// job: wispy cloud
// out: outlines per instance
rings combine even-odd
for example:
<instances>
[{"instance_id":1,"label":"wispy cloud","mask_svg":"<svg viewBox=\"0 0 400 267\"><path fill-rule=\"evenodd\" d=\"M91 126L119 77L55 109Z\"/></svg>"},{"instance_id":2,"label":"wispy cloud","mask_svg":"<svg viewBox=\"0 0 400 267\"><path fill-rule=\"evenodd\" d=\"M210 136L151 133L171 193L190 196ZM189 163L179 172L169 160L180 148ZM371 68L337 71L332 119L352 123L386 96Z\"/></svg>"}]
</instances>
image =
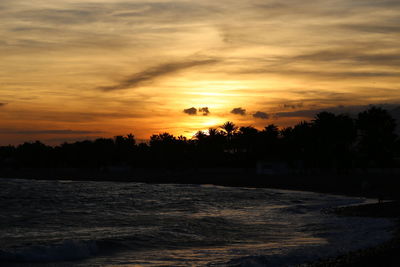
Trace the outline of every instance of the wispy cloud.
<instances>
[{"instance_id":1,"label":"wispy cloud","mask_svg":"<svg viewBox=\"0 0 400 267\"><path fill-rule=\"evenodd\" d=\"M344 24L336 26L343 29L361 32L377 33L388 34L392 33L396 34L400 33L400 26L398 25L393 24L375 25L370 23L370 24L353 23L351 24Z\"/></svg>"},{"instance_id":2,"label":"wispy cloud","mask_svg":"<svg viewBox=\"0 0 400 267\"><path fill-rule=\"evenodd\" d=\"M311 53L298 55L287 59L288 60L295 62L301 61L306 62L340 62L349 64L356 65L362 64L363 66L367 65L376 66L400 66L400 56L399 51L392 52L386 51L369 51L365 48L361 47L356 47L352 49L347 49L323 50L315 51ZM400 32L400 26L399 29Z\"/></svg>"},{"instance_id":3,"label":"wispy cloud","mask_svg":"<svg viewBox=\"0 0 400 267\"><path fill-rule=\"evenodd\" d=\"M372 104L367 105L342 105L334 106L323 108L309 109L305 109L287 112L279 112L275 114L274 113L275 117L283 118L285 117L289 118L293 117L306 118L312 118L318 113L324 111L331 112L337 114L349 114L354 116L358 113L367 109L372 106ZM400 119L399 115L400 105L398 104L382 104L376 103L378 104L373 104L374 106L378 106L388 110L390 112L398 119Z\"/></svg>"},{"instance_id":4,"label":"wispy cloud","mask_svg":"<svg viewBox=\"0 0 400 267\"><path fill-rule=\"evenodd\" d=\"M365 47L365 45L344 49L331 49L317 50L307 53L302 53L290 56L279 56L273 57L268 60L264 59L254 59L254 64L237 69L237 73L254 75L255 74L270 74L291 77L293 76L310 78L318 80L348 79L381 78L400 78L400 51L398 48L388 49L388 51L383 51L381 47Z\"/></svg>"},{"instance_id":5,"label":"wispy cloud","mask_svg":"<svg viewBox=\"0 0 400 267\"><path fill-rule=\"evenodd\" d=\"M98 111L88 112L71 111L49 110L44 111L38 110L33 111L28 109L23 110L14 110L6 114L7 115L2 117L10 120L19 121L23 118L31 118L35 121L49 121L55 123L81 123L98 122L106 120L127 119L138 119L147 118L150 116L160 116L164 113L160 112L154 112L150 115L145 113L147 111L140 111L134 112L130 111L118 110L111 112L102 112Z\"/></svg>"},{"instance_id":6,"label":"wispy cloud","mask_svg":"<svg viewBox=\"0 0 400 267\"><path fill-rule=\"evenodd\" d=\"M295 109L303 107L304 104L301 102L290 102L288 103L284 103L282 106L283 108L288 109Z\"/></svg>"},{"instance_id":7,"label":"wispy cloud","mask_svg":"<svg viewBox=\"0 0 400 267\"><path fill-rule=\"evenodd\" d=\"M181 71L191 68L199 66L213 64L219 61L215 59L206 59L204 60L195 60L169 63L161 64L157 66L149 68L137 73L132 74L132 75L114 85L108 86L103 86L97 88L104 91L112 91L131 88L135 88L147 82L151 82L156 79Z\"/></svg>"}]
</instances>

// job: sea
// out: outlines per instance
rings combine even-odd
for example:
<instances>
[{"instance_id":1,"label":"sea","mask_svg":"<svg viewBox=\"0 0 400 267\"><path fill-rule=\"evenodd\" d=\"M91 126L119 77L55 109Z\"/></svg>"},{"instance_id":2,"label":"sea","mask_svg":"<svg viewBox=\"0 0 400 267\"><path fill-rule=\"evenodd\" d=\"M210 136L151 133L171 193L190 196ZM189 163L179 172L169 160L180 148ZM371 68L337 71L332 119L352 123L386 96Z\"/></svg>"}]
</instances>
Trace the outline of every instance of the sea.
<instances>
[{"instance_id":1,"label":"sea","mask_svg":"<svg viewBox=\"0 0 400 267\"><path fill-rule=\"evenodd\" d=\"M372 200L360 198L307 192L259 188L227 187L211 185L175 184L159 184L54 180L29 180L0 178L0 266L292 266L342 254L349 251L370 247L390 239L394 223L390 220L379 218L340 217L328 211L334 207L366 203Z\"/></svg>"}]
</instances>

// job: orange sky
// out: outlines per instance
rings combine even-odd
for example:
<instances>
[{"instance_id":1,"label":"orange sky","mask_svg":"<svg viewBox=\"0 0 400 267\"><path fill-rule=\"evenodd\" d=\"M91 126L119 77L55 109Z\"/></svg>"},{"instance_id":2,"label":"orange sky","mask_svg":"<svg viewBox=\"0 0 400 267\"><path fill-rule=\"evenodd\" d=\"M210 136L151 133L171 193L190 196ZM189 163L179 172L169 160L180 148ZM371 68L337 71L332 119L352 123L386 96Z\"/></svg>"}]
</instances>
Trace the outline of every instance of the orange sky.
<instances>
[{"instance_id":1,"label":"orange sky","mask_svg":"<svg viewBox=\"0 0 400 267\"><path fill-rule=\"evenodd\" d=\"M383 104L397 105L400 101L400 2L396 0L327 0L307 1L289 0L283 1L261 0L200 1L176 0L141 1L135 0L31 0L1 0L0 5L0 140L0 145L14 144L38 139L50 144L102 136L107 137L131 132L139 139L147 139L151 134L165 131L190 137L196 131L220 125L228 119L241 125L261 127L273 123L284 126L309 118L314 112L322 109L345 110L369 104ZM206 117L200 113L192 116L182 111L191 107L198 108L208 107L210 112ZM232 114L232 109L241 107L247 111L242 114Z\"/></svg>"}]
</instances>

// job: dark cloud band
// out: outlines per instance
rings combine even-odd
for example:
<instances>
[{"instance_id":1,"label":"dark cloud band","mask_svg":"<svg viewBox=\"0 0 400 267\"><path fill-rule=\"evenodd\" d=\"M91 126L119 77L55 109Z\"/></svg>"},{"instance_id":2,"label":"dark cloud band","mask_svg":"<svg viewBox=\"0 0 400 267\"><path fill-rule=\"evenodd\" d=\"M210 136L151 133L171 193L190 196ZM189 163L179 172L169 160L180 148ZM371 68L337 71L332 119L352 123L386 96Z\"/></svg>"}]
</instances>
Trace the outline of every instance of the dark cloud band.
<instances>
[{"instance_id":1,"label":"dark cloud band","mask_svg":"<svg viewBox=\"0 0 400 267\"><path fill-rule=\"evenodd\" d=\"M206 65L215 63L218 61L214 59L208 59L204 60L199 60L179 62L169 63L159 65L133 74L125 79L114 85L108 86L102 86L97 88L103 91L112 91L138 87L146 82L150 82L158 78L166 76L180 71L198 66Z\"/></svg>"},{"instance_id":2,"label":"dark cloud band","mask_svg":"<svg viewBox=\"0 0 400 267\"><path fill-rule=\"evenodd\" d=\"M253 114L254 119L255 118L264 119L268 119L269 117L269 115L267 113L259 111L257 111L257 112Z\"/></svg>"}]
</instances>

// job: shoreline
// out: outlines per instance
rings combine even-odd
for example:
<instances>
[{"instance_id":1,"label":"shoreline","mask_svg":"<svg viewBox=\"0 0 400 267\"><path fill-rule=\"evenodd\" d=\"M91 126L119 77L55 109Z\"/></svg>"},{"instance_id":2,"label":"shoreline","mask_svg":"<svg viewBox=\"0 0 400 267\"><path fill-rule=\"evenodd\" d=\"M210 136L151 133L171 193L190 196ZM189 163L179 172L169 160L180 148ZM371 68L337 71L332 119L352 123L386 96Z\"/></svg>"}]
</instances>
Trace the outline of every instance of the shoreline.
<instances>
[{"instance_id":1,"label":"shoreline","mask_svg":"<svg viewBox=\"0 0 400 267\"><path fill-rule=\"evenodd\" d=\"M395 224L393 231L393 235L391 239L375 246L348 252L336 257L322 259L312 262L310 262L299 265L301 267L351 267L355 266L366 267L373 267L380 266L391 267L400 266L400 259L397 257L400 250L400 201L389 201L382 203L373 203L350 206L335 208L331 212L339 216L371 217L378 218L384 218L393 219Z\"/></svg>"},{"instance_id":2,"label":"shoreline","mask_svg":"<svg viewBox=\"0 0 400 267\"><path fill-rule=\"evenodd\" d=\"M222 186L285 189L289 190L306 191L321 193L378 199L393 200L398 199L398 192L400 192L400 182L396 173L337 173L325 171L318 172L281 174L257 174L256 170L252 168L206 168L182 169L120 168L104 170L81 168L44 168L0 169L0 177L16 179L43 180L99 181L104 182L135 182L153 184L210 184Z\"/></svg>"}]
</instances>

